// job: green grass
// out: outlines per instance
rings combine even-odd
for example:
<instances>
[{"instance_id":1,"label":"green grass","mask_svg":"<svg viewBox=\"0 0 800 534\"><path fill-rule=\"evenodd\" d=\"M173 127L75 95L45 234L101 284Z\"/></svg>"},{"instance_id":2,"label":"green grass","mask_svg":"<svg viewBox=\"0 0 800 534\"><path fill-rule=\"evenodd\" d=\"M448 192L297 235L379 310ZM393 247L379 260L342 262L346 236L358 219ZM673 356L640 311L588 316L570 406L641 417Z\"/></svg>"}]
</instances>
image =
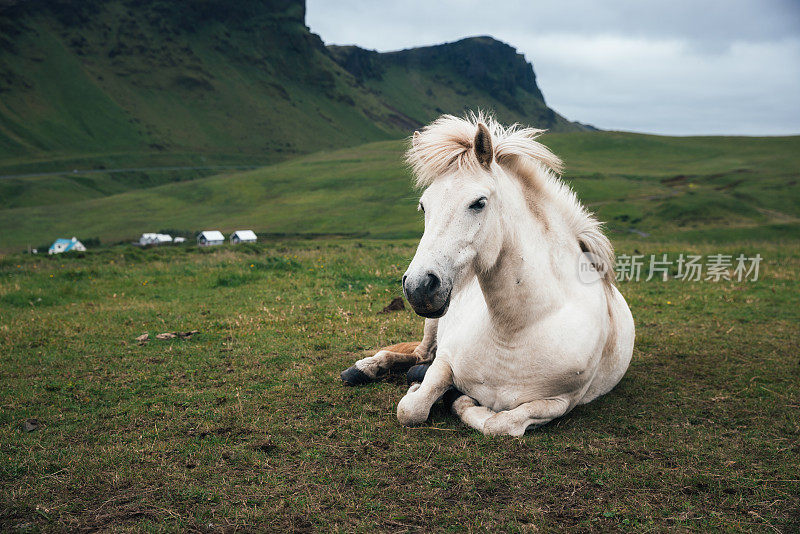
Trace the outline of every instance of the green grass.
<instances>
[{"instance_id":1,"label":"green grass","mask_svg":"<svg viewBox=\"0 0 800 534\"><path fill-rule=\"evenodd\" d=\"M337 374L363 354L389 343L420 338L422 320L409 311L377 314L399 291L399 279L413 253L415 241L317 240L202 249L190 246L143 250L121 247L55 257L6 256L0 267L0 529L60 531L87 529L142 530L412 530L607 531L611 530L792 531L800 527L800 431L797 414L800 397L798 277L800 269L797 241L712 244L617 238L618 253L760 253L764 258L759 282L683 283L676 280L620 283L637 322L637 347L627 375L613 393L519 439L483 437L437 406L428 424L411 430L398 425L393 411L406 389L401 377L361 388L342 387ZM154 340L158 332L201 330L191 339ZM39 429L25 433L22 423L36 417ZM134 339L146 331L152 340L141 346Z\"/></svg>"},{"instance_id":2,"label":"green grass","mask_svg":"<svg viewBox=\"0 0 800 534\"><path fill-rule=\"evenodd\" d=\"M421 218L414 213L417 195L410 187L410 178L402 162L403 142L385 141L337 151L325 151L247 172L233 172L146 188L171 175L134 174L126 179L103 175L27 178L0 184L6 209L0 210L0 251L19 250L65 236L98 236L106 243L134 239L142 232L160 228L204 229L215 228L228 232L247 227L268 234L343 234L377 237L415 237L421 233ZM771 233L767 229L781 227L781 235L791 238L800 235L800 188L797 171L800 137L753 138L700 137L680 138L611 132L548 134L542 138L568 165L565 176L581 198L607 225L612 234L643 232L655 239L682 235L687 239L738 239ZM130 190L115 194L117 187Z\"/></svg>"},{"instance_id":3,"label":"green grass","mask_svg":"<svg viewBox=\"0 0 800 534\"><path fill-rule=\"evenodd\" d=\"M87 200L115 195L134 190L151 188L159 185L196 179L219 173L219 170L201 169L148 170L113 172L114 173L98 172L84 173L76 172L59 175L48 175L20 178L0 179L0 209L60 204L70 204Z\"/></svg>"}]
</instances>

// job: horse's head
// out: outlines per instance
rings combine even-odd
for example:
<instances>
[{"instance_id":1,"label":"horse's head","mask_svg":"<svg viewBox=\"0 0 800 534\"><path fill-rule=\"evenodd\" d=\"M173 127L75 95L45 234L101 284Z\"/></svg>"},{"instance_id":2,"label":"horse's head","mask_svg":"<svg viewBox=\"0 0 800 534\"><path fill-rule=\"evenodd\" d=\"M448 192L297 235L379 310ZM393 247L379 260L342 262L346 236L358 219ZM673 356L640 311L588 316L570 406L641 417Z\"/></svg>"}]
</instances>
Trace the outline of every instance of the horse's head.
<instances>
[{"instance_id":1,"label":"horse's head","mask_svg":"<svg viewBox=\"0 0 800 534\"><path fill-rule=\"evenodd\" d=\"M493 162L492 136L484 123L479 123L467 158L478 165L460 165L432 181L421 197L418 209L425 214L425 230L414 257L403 278L404 293L416 313L424 317L434 318L443 316L447 311L452 293L478 269L487 270L496 263L502 244L502 223L493 173L502 171Z\"/></svg>"}]
</instances>

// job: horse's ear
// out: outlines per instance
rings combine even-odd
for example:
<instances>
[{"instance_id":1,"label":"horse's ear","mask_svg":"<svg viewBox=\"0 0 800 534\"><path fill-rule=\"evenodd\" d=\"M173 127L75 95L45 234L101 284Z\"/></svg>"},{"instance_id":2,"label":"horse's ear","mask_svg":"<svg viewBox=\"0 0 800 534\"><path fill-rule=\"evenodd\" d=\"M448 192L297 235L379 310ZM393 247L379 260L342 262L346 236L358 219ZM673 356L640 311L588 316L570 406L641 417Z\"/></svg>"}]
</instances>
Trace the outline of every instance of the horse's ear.
<instances>
[{"instance_id":1,"label":"horse's ear","mask_svg":"<svg viewBox=\"0 0 800 534\"><path fill-rule=\"evenodd\" d=\"M416 147L417 145L420 134L419 131L414 131L413 135L412 136L412 146Z\"/></svg>"},{"instance_id":2,"label":"horse's ear","mask_svg":"<svg viewBox=\"0 0 800 534\"><path fill-rule=\"evenodd\" d=\"M493 149L491 135L487 127L483 123L479 123L477 132L474 141L474 148L476 156L480 164L488 168L492 162L493 158Z\"/></svg>"}]
</instances>

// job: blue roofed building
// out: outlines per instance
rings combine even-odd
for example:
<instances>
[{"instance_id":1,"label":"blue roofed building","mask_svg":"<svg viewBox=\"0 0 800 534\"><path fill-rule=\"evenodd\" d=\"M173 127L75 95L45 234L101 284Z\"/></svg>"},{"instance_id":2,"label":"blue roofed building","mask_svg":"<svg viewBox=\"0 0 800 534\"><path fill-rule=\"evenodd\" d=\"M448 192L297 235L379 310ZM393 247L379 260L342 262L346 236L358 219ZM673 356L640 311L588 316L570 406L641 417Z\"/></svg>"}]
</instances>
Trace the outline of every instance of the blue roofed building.
<instances>
[{"instance_id":1,"label":"blue roofed building","mask_svg":"<svg viewBox=\"0 0 800 534\"><path fill-rule=\"evenodd\" d=\"M66 239L60 238L55 241L48 250L48 254L56 254L71 251L85 251L86 248L75 236L70 239Z\"/></svg>"}]
</instances>

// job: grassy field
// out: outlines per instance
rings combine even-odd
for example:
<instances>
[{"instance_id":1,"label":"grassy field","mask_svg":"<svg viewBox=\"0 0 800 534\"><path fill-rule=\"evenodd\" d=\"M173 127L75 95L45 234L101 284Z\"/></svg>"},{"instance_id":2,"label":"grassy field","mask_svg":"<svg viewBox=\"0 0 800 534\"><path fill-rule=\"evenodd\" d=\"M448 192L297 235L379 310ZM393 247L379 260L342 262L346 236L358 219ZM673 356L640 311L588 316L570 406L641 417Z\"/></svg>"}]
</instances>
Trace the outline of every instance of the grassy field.
<instances>
[{"instance_id":1,"label":"grassy field","mask_svg":"<svg viewBox=\"0 0 800 534\"><path fill-rule=\"evenodd\" d=\"M427 424L414 430L398 426L393 410L406 389L401 376L363 388L344 388L337 374L363 354L391 342L419 339L422 321L410 311L377 314L399 291L399 279L414 251L414 241L332 240L281 242L201 251L191 246L142 251L125 246L61 257L6 256L0 263L0 530L76 531L82 529L174 531L339 530L429 531L452 530L565 531L652 530L793 532L800 528L800 307L797 302L800 255L797 239L731 241L692 244L616 235L618 253L760 253L764 258L758 282L621 282L637 323L637 345L629 373L611 394L519 439L483 437L437 406ZM188 339L157 340L156 333L200 330ZM151 336L145 345L135 341L144 332Z\"/></svg>"},{"instance_id":2,"label":"grassy field","mask_svg":"<svg viewBox=\"0 0 800 534\"><path fill-rule=\"evenodd\" d=\"M420 339L423 321L409 310L379 313L396 295L422 226L399 138L439 114L480 105L499 114L566 132L580 129L546 108L526 64L514 51L481 37L459 45L471 64L492 66L480 85L439 46L372 57L357 50L329 49L304 26L304 2L280 0L232 3L114 2L15 4L0 8L0 373L0 531L254 531L641 531L800 532L800 137L667 137L615 132L551 133L541 139L567 163L565 178L606 224L619 254L762 254L759 281L641 281L620 283L638 325L634 357L628 375L608 395L518 439L483 437L436 404L428 424L411 429L398 426L394 409L407 388L402 374L363 388L344 388L338 372L384 345ZM141 249L120 244L147 232L166 230L188 236L212 227L226 232L250 227L262 235L259 245ZM20 253L73 235L105 246L55 257ZM3 176L56 171L62 174L8 178ZM259 168L218 172L214 166ZM504 98L486 85L508 88Z\"/></svg>"},{"instance_id":3,"label":"grassy field","mask_svg":"<svg viewBox=\"0 0 800 534\"><path fill-rule=\"evenodd\" d=\"M133 173L131 177L71 174L67 176L0 180L0 254L50 242L57 237L100 237L105 243L134 239L143 232L172 227L190 232L213 228L228 232L243 228L274 234L306 233L364 235L382 238L410 238L420 235L421 218L413 215L417 197L402 161L403 141L384 141L336 151L326 151L246 172L231 172L174 183L169 175L152 176ZM707 137L678 138L611 132L548 134L541 139L567 162L566 177L584 202L604 220L613 233L643 232L654 237L685 240L720 239L800 235L800 187L797 170L800 136L767 138Z\"/></svg>"}]
</instances>

